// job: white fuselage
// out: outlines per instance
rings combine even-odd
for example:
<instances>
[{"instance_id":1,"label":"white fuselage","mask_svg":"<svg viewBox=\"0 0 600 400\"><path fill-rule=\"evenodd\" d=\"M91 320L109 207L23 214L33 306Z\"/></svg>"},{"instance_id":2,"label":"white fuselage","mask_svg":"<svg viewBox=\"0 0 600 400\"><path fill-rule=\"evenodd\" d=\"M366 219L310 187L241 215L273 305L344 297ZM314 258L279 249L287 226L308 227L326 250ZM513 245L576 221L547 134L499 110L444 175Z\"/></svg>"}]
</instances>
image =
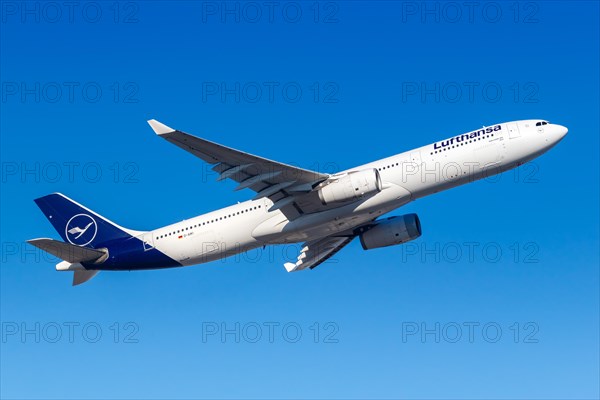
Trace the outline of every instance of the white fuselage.
<instances>
[{"instance_id":1,"label":"white fuselage","mask_svg":"<svg viewBox=\"0 0 600 400\"><path fill-rule=\"evenodd\" d=\"M148 248L154 247L183 265L193 265L226 257L264 245L297 242L316 239L352 229L416 199L516 167L542 154L559 142L567 132L566 128L552 124L537 125L543 120L525 120L489 126L341 172L336 175L373 168L378 169L384 188L378 193L338 207L303 215L290 221L280 210L268 211L273 204L270 199L264 198L243 202L193 218L147 232L140 237Z\"/></svg>"}]
</instances>

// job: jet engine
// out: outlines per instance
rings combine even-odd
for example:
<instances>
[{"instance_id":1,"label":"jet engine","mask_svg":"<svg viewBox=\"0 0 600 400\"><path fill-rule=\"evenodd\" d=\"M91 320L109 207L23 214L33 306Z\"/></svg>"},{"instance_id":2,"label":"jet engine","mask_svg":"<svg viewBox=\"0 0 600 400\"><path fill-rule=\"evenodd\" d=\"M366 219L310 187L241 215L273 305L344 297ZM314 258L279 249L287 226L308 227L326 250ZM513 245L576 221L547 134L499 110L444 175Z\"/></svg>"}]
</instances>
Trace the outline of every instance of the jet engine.
<instances>
[{"instance_id":1,"label":"jet engine","mask_svg":"<svg viewBox=\"0 0 600 400\"><path fill-rule=\"evenodd\" d=\"M318 190L319 197L323 205L333 203L350 201L359 199L364 196L377 193L382 190L381 178L377 169L372 169L350 172L326 182L325 185Z\"/></svg>"},{"instance_id":2,"label":"jet engine","mask_svg":"<svg viewBox=\"0 0 600 400\"><path fill-rule=\"evenodd\" d=\"M394 216L381 221L376 221L374 225L365 232L360 235L360 241L364 250L366 250L400 244L413 240L421 236L421 227L419 219L416 214L409 214L401 216Z\"/></svg>"}]
</instances>

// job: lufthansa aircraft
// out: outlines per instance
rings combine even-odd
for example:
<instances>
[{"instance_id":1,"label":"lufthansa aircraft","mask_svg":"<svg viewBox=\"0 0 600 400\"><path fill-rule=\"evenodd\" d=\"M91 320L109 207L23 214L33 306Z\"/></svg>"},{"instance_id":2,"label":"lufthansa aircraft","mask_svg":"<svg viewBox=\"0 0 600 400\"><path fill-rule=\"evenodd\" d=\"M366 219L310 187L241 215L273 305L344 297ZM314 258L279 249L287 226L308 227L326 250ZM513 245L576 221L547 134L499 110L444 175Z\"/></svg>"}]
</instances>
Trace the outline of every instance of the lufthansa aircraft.
<instances>
[{"instance_id":1,"label":"lufthansa aircraft","mask_svg":"<svg viewBox=\"0 0 600 400\"><path fill-rule=\"evenodd\" d=\"M248 188L256 193L254 199L150 231L138 231L119 226L58 192L34 200L65 242L44 238L29 240L31 244L64 260L56 266L57 271L74 271L73 285L84 284L102 270L137 270L187 266L216 260L266 245L304 242L296 261L284 263L288 272L315 268L357 237L365 250L400 244L416 239L421 235L421 224L416 214L379 218L384 214L422 197L514 168L541 155L559 142L568 132L567 128L541 120L525 120L492 125L452 137L442 141L330 175L303 169L239 151L171 128L155 120L149 120L149 124L157 135L210 164L219 175L217 180L230 179L238 183L236 190Z\"/></svg>"}]
</instances>

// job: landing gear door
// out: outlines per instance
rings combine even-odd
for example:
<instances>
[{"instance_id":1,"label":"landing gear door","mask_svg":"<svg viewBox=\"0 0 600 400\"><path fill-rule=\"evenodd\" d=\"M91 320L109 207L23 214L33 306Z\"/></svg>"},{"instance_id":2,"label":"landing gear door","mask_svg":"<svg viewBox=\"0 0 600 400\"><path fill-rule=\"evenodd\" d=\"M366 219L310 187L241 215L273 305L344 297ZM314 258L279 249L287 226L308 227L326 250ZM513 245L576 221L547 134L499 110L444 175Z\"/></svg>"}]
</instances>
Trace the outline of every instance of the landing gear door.
<instances>
[{"instance_id":1,"label":"landing gear door","mask_svg":"<svg viewBox=\"0 0 600 400\"><path fill-rule=\"evenodd\" d=\"M509 139L514 139L520 137L520 134L519 129L517 124L512 123L507 125L508 129L509 137Z\"/></svg>"},{"instance_id":2,"label":"landing gear door","mask_svg":"<svg viewBox=\"0 0 600 400\"><path fill-rule=\"evenodd\" d=\"M152 232L148 232L141 237L143 244L144 251L146 251L154 249L153 234Z\"/></svg>"}]
</instances>

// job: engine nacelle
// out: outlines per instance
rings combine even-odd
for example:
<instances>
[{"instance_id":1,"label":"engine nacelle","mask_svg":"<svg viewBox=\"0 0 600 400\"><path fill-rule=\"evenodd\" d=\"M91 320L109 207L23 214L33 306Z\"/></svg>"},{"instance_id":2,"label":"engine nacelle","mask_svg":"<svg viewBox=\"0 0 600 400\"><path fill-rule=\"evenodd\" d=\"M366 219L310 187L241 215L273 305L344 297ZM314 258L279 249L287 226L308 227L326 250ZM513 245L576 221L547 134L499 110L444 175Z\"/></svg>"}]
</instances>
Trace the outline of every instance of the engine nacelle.
<instances>
[{"instance_id":1,"label":"engine nacelle","mask_svg":"<svg viewBox=\"0 0 600 400\"><path fill-rule=\"evenodd\" d=\"M385 220L379 221L367 231L360 235L360 239L363 249L367 250L377 248L401 244L415 239L421 236L421 227L419 219L416 214L406 214L408 215L390 217Z\"/></svg>"},{"instance_id":2,"label":"engine nacelle","mask_svg":"<svg viewBox=\"0 0 600 400\"><path fill-rule=\"evenodd\" d=\"M345 202L359 199L366 195L374 194L380 192L382 189L381 179L378 170L374 168L366 170L351 172L325 183L325 185L318 190L319 197L323 205L338 202Z\"/></svg>"}]
</instances>

